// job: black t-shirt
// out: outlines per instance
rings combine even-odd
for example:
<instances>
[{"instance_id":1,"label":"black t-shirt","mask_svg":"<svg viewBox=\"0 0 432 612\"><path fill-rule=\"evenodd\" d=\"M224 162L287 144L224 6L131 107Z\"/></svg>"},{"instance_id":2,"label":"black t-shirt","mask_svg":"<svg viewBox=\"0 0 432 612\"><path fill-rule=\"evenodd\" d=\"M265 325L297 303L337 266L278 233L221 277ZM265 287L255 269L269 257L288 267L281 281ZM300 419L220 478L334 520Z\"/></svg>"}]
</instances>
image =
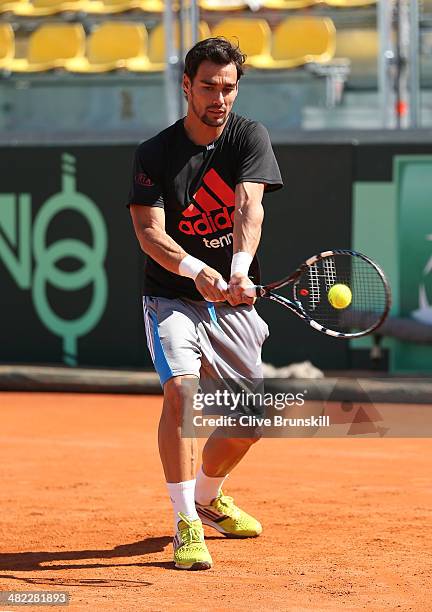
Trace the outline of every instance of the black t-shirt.
<instances>
[{"instance_id":1,"label":"black t-shirt","mask_svg":"<svg viewBox=\"0 0 432 612\"><path fill-rule=\"evenodd\" d=\"M127 206L134 204L161 207L165 212L165 231L189 254L201 260L221 273L225 280L229 281L233 246L233 224L236 184L243 182L257 182L266 184L265 191L272 191L282 187L282 180L266 128L261 124L231 113L221 135L215 142L205 146L197 145L188 138L182 119L152 138L139 145L135 154L132 183ZM169 298L184 297L196 300L203 300L192 279L171 273L148 256L145 265L143 294ZM255 284L259 284L259 265L256 256L251 265L249 275Z\"/></svg>"}]
</instances>

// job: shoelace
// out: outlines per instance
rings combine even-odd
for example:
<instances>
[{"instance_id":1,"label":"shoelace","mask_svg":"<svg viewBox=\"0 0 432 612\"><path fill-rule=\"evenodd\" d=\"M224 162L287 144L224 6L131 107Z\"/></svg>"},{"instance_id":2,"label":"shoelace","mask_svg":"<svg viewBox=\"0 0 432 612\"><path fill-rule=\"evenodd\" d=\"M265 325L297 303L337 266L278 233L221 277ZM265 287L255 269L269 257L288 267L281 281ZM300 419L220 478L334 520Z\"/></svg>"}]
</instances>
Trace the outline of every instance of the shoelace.
<instances>
[{"instance_id":1,"label":"shoelace","mask_svg":"<svg viewBox=\"0 0 432 612\"><path fill-rule=\"evenodd\" d=\"M202 529L198 526L194 526L190 520L184 515L181 515L182 522L186 524L186 527L182 527L179 529L182 542L185 544L198 543L202 543Z\"/></svg>"},{"instance_id":2,"label":"shoelace","mask_svg":"<svg viewBox=\"0 0 432 612\"><path fill-rule=\"evenodd\" d=\"M222 494L221 494L218 499L218 505L222 506L226 509L230 511L231 511L232 517L235 519L239 518L240 514L240 510L235 506L234 502L233 497Z\"/></svg>"}]
</instances>

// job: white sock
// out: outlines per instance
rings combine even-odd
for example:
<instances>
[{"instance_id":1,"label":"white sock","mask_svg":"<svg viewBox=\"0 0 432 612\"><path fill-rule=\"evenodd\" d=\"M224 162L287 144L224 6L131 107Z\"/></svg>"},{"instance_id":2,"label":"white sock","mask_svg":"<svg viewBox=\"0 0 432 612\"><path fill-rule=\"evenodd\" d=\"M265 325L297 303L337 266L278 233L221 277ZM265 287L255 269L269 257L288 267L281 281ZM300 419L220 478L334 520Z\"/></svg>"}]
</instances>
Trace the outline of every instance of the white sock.
<instances>
[{"instance_id":1,"label":"white sock","mask_svg":"<svg viewBox=\"0 0 432 612\"><path fill-rule=\"evenodd\" d=\"M202 505L210 505L213 500L219 495L223 484L228 475L217 477L210 477L205 474L201 466L197 475L195 491L195 498L198 503Z\"/></svg>"},{"instance_id":2,"label":"white sock","mask_svg":"<svg viewBox=\"0 0 432 612\"><path fill-rule=\"evenodd\" d=\"M185 514L192 520L199 519L195 506L195 491L196 479L175 483L167 483L167 486L172 504L173 504L174 518L174 533L177 533L177 526L180 519L177 512L181 512Z\"/></svg>"}]
</instances>

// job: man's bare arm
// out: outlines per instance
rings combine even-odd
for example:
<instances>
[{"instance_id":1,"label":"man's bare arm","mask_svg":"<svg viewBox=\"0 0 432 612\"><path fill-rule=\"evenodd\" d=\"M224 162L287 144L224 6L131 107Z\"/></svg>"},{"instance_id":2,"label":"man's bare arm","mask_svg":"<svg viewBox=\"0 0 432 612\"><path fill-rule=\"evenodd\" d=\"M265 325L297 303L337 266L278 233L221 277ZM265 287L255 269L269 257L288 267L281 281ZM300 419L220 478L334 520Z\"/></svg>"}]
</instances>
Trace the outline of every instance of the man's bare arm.
<instances>
[{"instance_id":1,"label":"man's bare arm","mask_svg":"<svg viewBox=\"0 0 432 612\"><path fill-rule=\"evenodd\" d=\"M233 254L240 252L246 252L254 256L259 244L261 233L261 229L264 216L264 210L262 205L262 201L264 190L264 184L258 183L245 182L237 185L235 192L235 208L233 238Z\"/></svg>"},{"instance_id":2,"label":"man's bare arm","mask_svg":"<svg viewBox=\"0 0 432 612\"><path fill-rule=\"evenodd\" d=\"M136 205L131 205L130 210L136 235L142 250L163 267L172 272L178 274L180 261L188 254L165 232L165 213L162 208Z\"/></svg>"},{"instance_id":3,"label":"man's bare arm","mask_svg":"<svg viewBox=\"0 0 432 612\"><path fill-rule=\"evenodd\" d=\"M130 210L136 235L142 250L164 268L176 274L180 274L179 265L188 255L184 250L175 240L165 232L165 213L163 208L131 204ZM218 289L218 281L222 278L219 272L206 265L195 278L195 286L207 301L224 301L227 293Z\"/></svg>"},{"instance_id":4,"label":"man's bare arm","mask_svg":"<svg viewBox=\"0 0 432 612\"><path fill-rule=\"evenodd\" d=\"M256 300L244 295L243 290L252 284L241 262L245 259L248 267L258 247L261 235L261 229L264 216L262 201L264 190L264 184L258 183L245 182L237 185L235 193L235 208L233 238L233 262L229 288L230 290L228 300L233 306L243 303L251 304Z\"/></svg>"}]
</instances>

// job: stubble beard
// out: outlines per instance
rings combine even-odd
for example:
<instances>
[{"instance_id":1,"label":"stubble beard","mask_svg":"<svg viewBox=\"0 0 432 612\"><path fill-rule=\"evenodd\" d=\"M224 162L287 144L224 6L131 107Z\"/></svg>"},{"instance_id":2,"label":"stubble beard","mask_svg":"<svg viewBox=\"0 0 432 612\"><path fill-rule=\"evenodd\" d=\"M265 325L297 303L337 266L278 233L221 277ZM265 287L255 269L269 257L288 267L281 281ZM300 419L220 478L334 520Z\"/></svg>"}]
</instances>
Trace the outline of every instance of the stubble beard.
<instances>
[{"instance_id":1,"label":"stubble beard","mask_svg":"<svg viewBox=\"0 0 432 612\"><path fill-rule=\"evenodd\" d=\"M191 103L192 109L197 118L203 123L208 126L213 127L218 127L224 124L227 120L228 116L227 112L219 118L212 118L205 113L200 115L196 108L194 102L193 97L191 97Z\"/></svg>"}]
</instances>

